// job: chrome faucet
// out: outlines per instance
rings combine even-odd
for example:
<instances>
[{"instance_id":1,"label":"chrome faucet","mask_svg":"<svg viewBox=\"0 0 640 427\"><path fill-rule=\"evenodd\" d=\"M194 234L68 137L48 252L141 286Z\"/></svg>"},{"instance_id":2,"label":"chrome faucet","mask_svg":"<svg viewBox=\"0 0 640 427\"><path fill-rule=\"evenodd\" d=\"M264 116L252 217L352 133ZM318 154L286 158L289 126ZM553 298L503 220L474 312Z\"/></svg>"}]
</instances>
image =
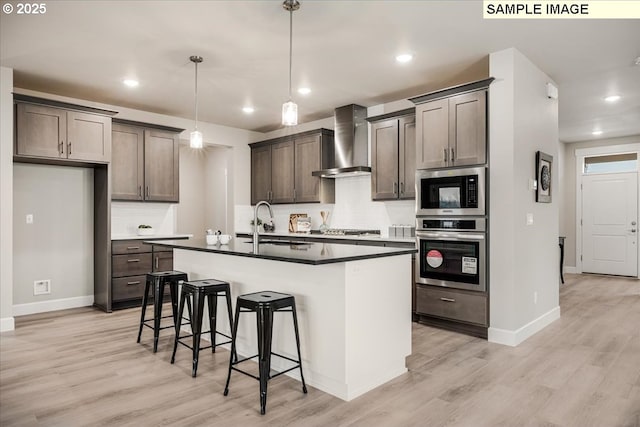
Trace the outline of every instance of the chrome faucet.
<instances>
[{"instance_id":1,"label":"chrome faucet","mask_svg":"<svg viewBox=\"0 0 640 427\"><path fill-rule=\"evenodd\" d=\"M268 208L271 220L273 223L274 217L271 205L266 201L260 201L255 205L254 212L254 218L253 222L254 226L253 239L254 252L257 252L259 241L258 213L259 207L265 204Z\"/></svg>"}]
</instances>

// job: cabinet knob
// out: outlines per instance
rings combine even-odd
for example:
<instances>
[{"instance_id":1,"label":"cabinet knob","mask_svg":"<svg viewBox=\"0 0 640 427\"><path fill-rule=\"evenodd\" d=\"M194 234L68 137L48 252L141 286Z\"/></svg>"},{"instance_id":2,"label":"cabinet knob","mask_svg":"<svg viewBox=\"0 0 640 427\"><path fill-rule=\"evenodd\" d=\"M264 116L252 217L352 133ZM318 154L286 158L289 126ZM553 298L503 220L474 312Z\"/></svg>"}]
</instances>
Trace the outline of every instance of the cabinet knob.
<instances>
[{"instance_id":1,"label":"cabinet knob","mask_svg":"<svg viewBox=\"0 0 640 427\"><path fill-rule=\"evenodd\" d=\"M62 155L64 154L64 141L60 141L59 148L59 154Z\"/></svg>"},{"instance_id":2,"label":"cabinet knob","mask_svg":"<svg viewBox=\"0 0 640 427\"><path fill-rule=\"evenodd\" d=\"M395 181L393 184L393 193L394 195L398 193L397 192L398 185Z\"/></svg>"},{"instance_id":3,"label":"cabinet knob","mask_svg":"<svg viewBox=\"0 0 640 427\"><path fill-rule=\"evenodd\" d=\"M67 145L68 149L68 151L67 156L71 156L72 152L71 145L71 141L69 141Z\"/></svg>"},{"instance_id":4,"label":"cabinet knob","mask_svg":"<svg viewBox=\"0 0 640 427\"><path fill-rule=\"evenodd\" d=\"M446 148L444 148L444 162L447 162L448 158L447 159L448 153L448 149Z\"/></svg>"},{"instance_id":5,"label":"cabinet knob","mask_svg":"<svg viewBox=\"0 0 640 427\"><path fill-rule=\"evenodd\" d=\"M450 161L453 162L455 161L454 150L454 148L450 148Z\"/></svg>"}]
</instances>

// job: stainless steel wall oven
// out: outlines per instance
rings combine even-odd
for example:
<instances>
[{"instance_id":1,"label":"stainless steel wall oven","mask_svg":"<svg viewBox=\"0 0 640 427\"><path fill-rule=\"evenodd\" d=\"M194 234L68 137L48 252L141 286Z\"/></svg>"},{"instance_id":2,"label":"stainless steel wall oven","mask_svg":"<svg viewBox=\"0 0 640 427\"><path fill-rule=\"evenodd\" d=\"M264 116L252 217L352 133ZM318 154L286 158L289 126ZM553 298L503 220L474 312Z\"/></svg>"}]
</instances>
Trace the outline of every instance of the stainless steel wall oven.
<instances>
[{"instance_id":1,"label":"stainless steel wall oven","mask_svg":"<svg viewBox=\"0 0 640 427\"><path fill-rule=\"evenodd\" d=\"M417 217L416 236L419 258L416 263L415 279L417 283L461 289L480 291L486 291L486 220L482 218L458 217Z\"/></svg>"}]
</instances>

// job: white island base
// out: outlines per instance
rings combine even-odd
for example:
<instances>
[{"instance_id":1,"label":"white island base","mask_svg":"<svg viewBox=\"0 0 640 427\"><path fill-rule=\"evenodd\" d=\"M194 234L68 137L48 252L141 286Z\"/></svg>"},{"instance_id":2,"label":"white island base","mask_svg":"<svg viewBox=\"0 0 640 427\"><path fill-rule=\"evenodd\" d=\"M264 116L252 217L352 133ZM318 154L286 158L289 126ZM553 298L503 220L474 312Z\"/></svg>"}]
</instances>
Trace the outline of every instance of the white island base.
<instances>
[{"instance_id":1,"label":"white island base","mask_svg":"<svg viewBox=\"0 0 640 427\"><path fill-rule=\"evenodd\" d=\"M269 290L291 294L295 297L299 324L303 370L307 384L347 401L353 399L407 371L405 359L411 352L411 255L407 254L317 265L313 265L179 249L174 249L174 269L188 273L190 280L213 278L230 282L234 313L236 296L243 294ZM291 312L274 314L273 351L295 359L297 358ZM237 344L238 352L242 357L257 354L255 313L240 314ZM224 300L219 297L217 329L230 335ZM279 371L293 364L274 356L272 360L272 369ZM299 379L298 369L286 374ZM204 319L203 330L208 330L207 312Z\"/></svg>"}]
</instances>

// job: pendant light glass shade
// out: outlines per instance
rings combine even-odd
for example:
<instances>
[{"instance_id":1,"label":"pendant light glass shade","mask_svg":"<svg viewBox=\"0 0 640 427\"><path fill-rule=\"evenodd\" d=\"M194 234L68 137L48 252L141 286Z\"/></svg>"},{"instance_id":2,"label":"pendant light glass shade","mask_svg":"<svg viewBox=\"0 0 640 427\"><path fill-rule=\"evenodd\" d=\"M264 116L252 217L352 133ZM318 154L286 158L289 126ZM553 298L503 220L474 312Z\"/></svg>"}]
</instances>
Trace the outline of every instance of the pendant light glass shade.
<instances>
[{"instance_id":1,"label":"pendant light glass shade","mask_svg":"<svg viewBox=\"0 0 640 427\"><path fill-rule=\"evenodd\" d=\"M190 133L190 147L193 148L202 148L203 146L203 133L197 130L195 130Z\"/></svg>"},{"instance_id":2,"label":"pendant light glass shade","mask_svg":"<svg viewBox=\"0 0 640 427\"><path fill-rule=\"evenodd\" d=\"M285 0L282 7L290 13L290 33L289 66L289 100L283 104L282 111L282 124L285 126L294 126L298 124L298 111L297 104L294 103L291 98L292 64L292 41L293 37L292 32L292 21L293 11L298 10L300 6L299 0Z\"/></svg>"},{"instance_id":3,"label":"pendant light glass shade","mask_svg":"<svg viewBox=\"0 0 640 427\"><path fill-rule=\"evenodd\" d=\"M297 105L292 101L288 101L283 104L282 111L282 124L285 126L293 126L298 124L298 110Z\"/></svg>"},{"instance_id":4,"label":"pendant light glass shade","mask_svg":"<svg viewBox=\"0 0 640 427\"><path fill-rule=\"evenodd\" d=\"M198 131L198 64L202 62L203 58L199 56L190 56L190 61L194 63L195 67L195 123L194 130L190 134L190 147L192 148L199 149L203 147L203 136L202 132Z\"/></svg>"}]
</instances>

